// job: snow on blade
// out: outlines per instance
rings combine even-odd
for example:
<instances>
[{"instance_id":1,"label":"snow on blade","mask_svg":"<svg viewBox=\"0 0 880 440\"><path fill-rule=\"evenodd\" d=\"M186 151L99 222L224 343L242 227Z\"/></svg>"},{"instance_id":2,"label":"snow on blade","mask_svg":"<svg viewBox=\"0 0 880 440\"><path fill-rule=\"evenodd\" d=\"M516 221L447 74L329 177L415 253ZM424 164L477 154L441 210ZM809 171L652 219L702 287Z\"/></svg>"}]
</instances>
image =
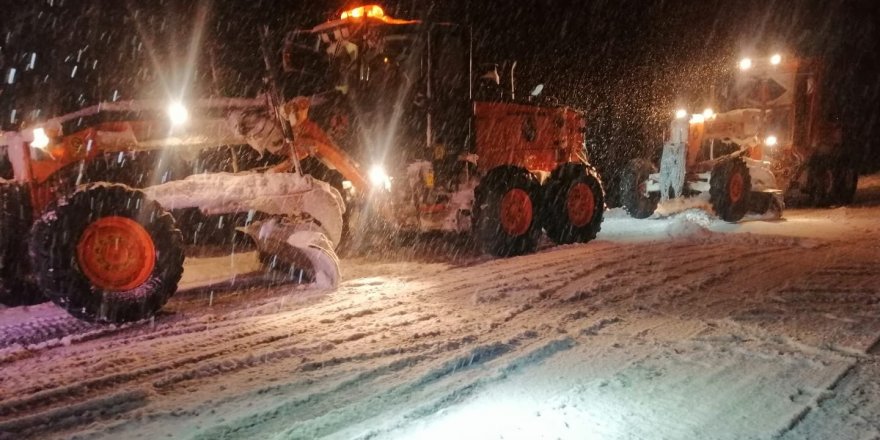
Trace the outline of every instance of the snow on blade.
<instances>
[{"instance_id":1,"label":"snow on blade","mask_svg":"<svg viewBox=\"0 0 880 440\"><path fill-rule=\"evenodd\" d=\"M308 176L300 176L288 173L245 173L239 174L218 173L194 175L179 181L173 181L144 189L148 196L167 209L191 208L196 207L208 214L257 211L272 215L301 218L304 214L317 222L322 232L334 245L338 245L342 232L342 215L345 209L343 200L339 193L328 184Z\"/></svg>"},{"instance_id":2,"label":"snow on blade","mask_svg":"<svg viewBox=\"0 0 880 440\"><path fill-rule=\"evenodd\" d=\"M334 246L330 239L320 231L319 226L309 223L283 223L273 219L266 222L255 222L240 230L251 236L255 241L260 251L273 256L283 263L305 270L314 276L314 282L317 287L328 288L337 288L341 276L338 256L334 252Z\"/></svg>"}]
</instances>

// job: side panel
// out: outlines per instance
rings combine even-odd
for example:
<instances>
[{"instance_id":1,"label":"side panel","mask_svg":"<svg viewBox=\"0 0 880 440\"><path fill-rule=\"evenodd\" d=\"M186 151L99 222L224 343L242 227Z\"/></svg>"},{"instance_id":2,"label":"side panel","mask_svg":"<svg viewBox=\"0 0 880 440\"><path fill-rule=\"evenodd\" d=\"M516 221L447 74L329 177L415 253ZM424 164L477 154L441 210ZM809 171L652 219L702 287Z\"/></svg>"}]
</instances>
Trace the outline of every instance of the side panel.
<instances>
[{"instance_id":1,"label":"side panel","mask_svg":"<svg viewBox=\"0 0 880 440\"><path fill-rule=\"evenodd\" d=\"M479 159L479 168L482 173L502 165L515 165L534 171L551 172L559 163L583 160L583 118L577 112L563 107L555 108L503 102L476 102L474 106L475 118L475 149Z\"/></svg>"}]
</instances>

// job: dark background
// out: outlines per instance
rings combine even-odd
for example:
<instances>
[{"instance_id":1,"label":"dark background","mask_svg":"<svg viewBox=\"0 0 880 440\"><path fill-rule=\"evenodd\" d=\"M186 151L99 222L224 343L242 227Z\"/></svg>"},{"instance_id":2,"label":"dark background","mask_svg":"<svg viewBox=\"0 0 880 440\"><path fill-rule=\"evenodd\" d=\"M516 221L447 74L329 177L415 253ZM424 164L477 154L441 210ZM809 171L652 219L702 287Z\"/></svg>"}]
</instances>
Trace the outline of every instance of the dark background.
<instances>
[{"instance_id":1,"label":"dark background","mask_svg":"<svg viewBox=\"0 0 880 440\"><path fill-rule=\"evenodd\" d=\"M788 1L574 0L450 0L394 0L379 2L391 16L471 23L474 31L476 60L488 62L516 61L520 93L540 82L546 85L544 93L589 111L591 154L609 181L614 181L614 170L631 157L655 153L674 108L681 105L699 106L710 82L744 55L765 56L776 51L823 58L828 66L825 87L832 99L828 114L844 124L847 147L859 158L865 172L880 169L880 76L880 7L872 0ZM263 24L275 29L308 28L352 5L346 2L179 0L62 0L20 1L0 0L0 125L4 130L104 100L222 95L252 96L259 92L263 70L258 33Z\"/></svg>"}]
</instances>

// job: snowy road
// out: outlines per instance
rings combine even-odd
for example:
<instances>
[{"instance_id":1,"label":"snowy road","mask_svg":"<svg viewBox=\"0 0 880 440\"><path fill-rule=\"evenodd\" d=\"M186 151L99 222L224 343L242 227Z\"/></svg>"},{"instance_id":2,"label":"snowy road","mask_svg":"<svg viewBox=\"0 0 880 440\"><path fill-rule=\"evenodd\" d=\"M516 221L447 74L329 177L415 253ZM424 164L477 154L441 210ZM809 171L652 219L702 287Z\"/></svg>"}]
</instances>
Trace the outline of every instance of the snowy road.
<instances>
[{"instance_id":1,"label":"snowy road","mask_svg":"<svg viewBox=\"0 0 880 440\"><path fill-rule=\"evenodd\" d=\"M871 178L861 190L858 206L828 210L788 210L784 221L724 225L695 210L638 222L611 210L598 240L584 245L544 248L536 255L500 260L471 255L443 257L422 250L412 262L401 251L375 261L343 260L344 282L336 292L315 291L291 285L222 290L197 289L179 293L156 320L115 328L82 324L50 305L0 310L0 438L174 438L541 439L725 439L880 438L880 220L880 179ZM217 261L189 271L190 278L209 277L211 264L249 268L246 254L240 262Z\"/></svg>"}]
</instances>

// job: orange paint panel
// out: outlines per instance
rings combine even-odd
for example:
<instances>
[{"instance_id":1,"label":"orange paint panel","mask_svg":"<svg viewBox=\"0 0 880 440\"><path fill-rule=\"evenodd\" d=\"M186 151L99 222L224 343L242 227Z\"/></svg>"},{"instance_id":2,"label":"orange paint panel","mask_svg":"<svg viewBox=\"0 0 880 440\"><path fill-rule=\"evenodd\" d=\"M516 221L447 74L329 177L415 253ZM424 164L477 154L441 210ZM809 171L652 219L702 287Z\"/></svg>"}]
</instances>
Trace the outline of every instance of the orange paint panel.
<instances>
[{"instance_id":1,"label":"orange paint panel","mask_svg":"<svg viewBox=\"0 0 880 440\"><path fill-rule=\"evenodd\" d=\"M579 114L567 108L546 107L502 102L476 102L475 108L476 153L480 157L479 164L480 171L486 171L501 165L516 165L535 171L551 171L560 163L576 160L577 150L583 147L583 122Z\"/></svg>"}]
</instances>

